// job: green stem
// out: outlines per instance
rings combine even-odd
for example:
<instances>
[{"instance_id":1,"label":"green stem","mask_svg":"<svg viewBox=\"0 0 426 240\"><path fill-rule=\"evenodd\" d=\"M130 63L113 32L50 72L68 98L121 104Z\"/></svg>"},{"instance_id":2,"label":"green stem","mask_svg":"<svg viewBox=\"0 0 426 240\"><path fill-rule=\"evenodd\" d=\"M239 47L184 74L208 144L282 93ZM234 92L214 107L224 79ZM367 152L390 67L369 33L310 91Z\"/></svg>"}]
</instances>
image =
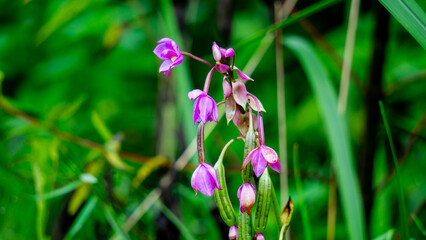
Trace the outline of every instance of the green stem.
<instances>
[{"instance_id":1,"label":"green stem","mask_svg":"<svg viewBox=\"0 0 426 240\"><path fill-rule=\"evenodd\" d=\"M276 194L275 189L272 182L271 181L272 195L272 202L274 214L275 216L279 231L282 227L283 224L281 220L281 210Z\"/></svg>"},{"instance_id":2,"label":"green stem","mask_svg":"<svg viewBox=\"0 0 426 240\"><path fill-rule=\"evenodd\" d=\"M402 185L400 172L396 154L394 147L392 136L390 130L385 112L382 101L379 101L380 110L381 112L385 128L388 138L391 151L393 160L395 166L395 170L398 189L398 201L400 214L401 228L401 235L402 239L406 239L406 240L410 239L408 228L406 206L405 208L404 194Z\"/></svg>"}]
</instances>

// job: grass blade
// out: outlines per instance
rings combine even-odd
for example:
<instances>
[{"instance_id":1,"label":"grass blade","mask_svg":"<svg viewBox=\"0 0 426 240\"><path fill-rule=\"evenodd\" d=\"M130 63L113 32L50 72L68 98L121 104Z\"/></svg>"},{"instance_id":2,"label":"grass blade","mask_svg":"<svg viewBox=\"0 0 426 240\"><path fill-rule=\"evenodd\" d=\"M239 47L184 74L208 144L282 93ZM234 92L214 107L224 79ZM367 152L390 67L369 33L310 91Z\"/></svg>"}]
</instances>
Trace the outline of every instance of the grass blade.
<instances>
[{"instance_id":1,"label":"grass blade","mask_svg":"<svg viewBox=\"0 0 426 240\"><path fill-rule=\"evenodd\" d=\"M160 201L157 201L157 205L163 214L177 227L184 237L185 239L190 240L194 240L196 239L192 236L191 232L185 224L168 208Z\"/></svg>"},{"instance_id":2,"label":"grass blade","mask_svg":"<svg viewBox=\"0 0 426 240\"><path fill-rule=\"evenodd\" d=\"M310 240L312 239L312 233L310 224L309 220L309 216L306 204L304 198L302 183L301 177L298 165L298 145L294 143L293 148L293 161L294 175L297 192L298 196L300 199L301 212L303 228L304 229L305 239Z\"/></svg>"},{"instance_id":3,"label":"grass blade","mask_svg":"<svg viewBox=\"0 0 426 240\"><path fill-rule=\"evenodd\" d=\"M119 223L116 220L114 216L115 214L113 208L109 205L103 204L104 212L106 218L108 222L112 228L115 232L115 235L119 237L116 239L129 239L129 237L124 233L120 227Z\"/></svg>"},{"instance_id":4,"label":"grass blade","mask_svg":"<svg viewBox=\"0 0 426 240\"><path fill-rule=\"evenodd\" d=\"M59 197L64 195L72 191L81 185L82 183L82 182L78 180L76 181L71 182L64 186L50 192L42 194L38 194L33 197L38 200L44 199L43 200Z\"/></svg>"},{"instance_id":5,"label":"grass blade","mask_svg":"<svg viewBox=\"0 0 426 240\"><path fill-rule=\"evenodd\" d=\"M396 19L400 23L417 41L425 50L426 48L426 14L418 4L413 0L378 0Z\"/></svg>"},{"instance_id":6,"label":"grass blade","mask_svg":"<svg viewBox=\"0 0 426 240\"><path fill-rule=\"evenodd\" d=\"M379 100L380 109L382 116L385 128L388 138L391 151L393 160L395 167L396 178L398 187L398 201L400 214L401 228L401 233L402 239L410 239L409 236L407 217L406 207L405 206L404 195L402 186L400 173L396 153L395 151L393 142L392 137L385 112L384 110L383 103Z\"/></svg>"},{"instance_id":7,"label":"grass blade","mask_svg":"<svg viewBox=\"0 0 426 240\"><path fill-rule=\"evenodd\" d=\"M81 229L95 208L97 204L98 200L96 197L92 196L87 202L84 207L79 214L77 218L68 232L66 237L64 238L67 239L72 239Z\"/></svg>"},{"instance_id":8,"label":"grass blade","mask_svg":"<svg viewBox=\"0 0 426 240\"><path fill-rule=\"evenodd\" d=\"M323 64L309 43L300 37L293 36L284 38L284 45L294 52L304 69L314 93L325 125L325 129L336 172L340 194L349 234L349 239L357 240L361 240L365 239L365 226L363 209L359 185L353 164L353 159L349 137L345 120L337 111L337 96L332 87L330 79Z\"/></svg>"}]
</instances>

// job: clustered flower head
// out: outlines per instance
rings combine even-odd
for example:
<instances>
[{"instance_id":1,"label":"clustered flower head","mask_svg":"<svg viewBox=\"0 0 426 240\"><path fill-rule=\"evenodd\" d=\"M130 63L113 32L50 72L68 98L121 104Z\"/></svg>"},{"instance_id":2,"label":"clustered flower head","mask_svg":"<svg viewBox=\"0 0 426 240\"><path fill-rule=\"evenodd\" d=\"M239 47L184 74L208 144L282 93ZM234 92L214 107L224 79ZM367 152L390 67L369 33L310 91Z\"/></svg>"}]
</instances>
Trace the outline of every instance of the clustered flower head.
<instances>
[{"instance_id":1,"label":"clustered flower head","mask_svg":"<svg viewBox=\"0 0 426 240\"><path fill-rule=\"evenodd\" d=\"M242 168L243 183L236 193L240 203L240 213L251 215L253 207L256 201L256 187L252 183L256 182L250 171L254 172L255 178L270 179L268 174L262 175L268 166L279 174L281 170L281 164L277 154L273 149L265 145L262 112L264 107L257 97L247 91L245 82L253 79L241 71L235 64L235 51L231 48L226 49L221 47L214 41L212 46L213 64L188 53L180 51L177 43L168 38L162 38L153 52L163 61L158 71L168 75L171 69L182 63L184 54L209 65L211 69L207 74L203 89L194 89L188 93L189 100L194 101L193 108L193 123L198 124L197 139L197 151L199 164L191 178L191 184L196 196L198 191L207 196L218 194L222 189L224 182L220 183L217 169L206 163L204 144L204 125L210 122L218 122L218 105L225 104L225 113L228 124L232 121L240 133L240 138L246 142L246 146L252 146L245 153ZM222 84L224 100L218 103L208 94L210 84L215 71L223 76ZM238 239L238 227L235 222L229 222L229 239ZM254 238L259 240L264 239L262 232L256 232ZM220 170L221 176L224 176L224 172ZM232 210L232 206L226 208Z\"/></svg>"}]
</instances>

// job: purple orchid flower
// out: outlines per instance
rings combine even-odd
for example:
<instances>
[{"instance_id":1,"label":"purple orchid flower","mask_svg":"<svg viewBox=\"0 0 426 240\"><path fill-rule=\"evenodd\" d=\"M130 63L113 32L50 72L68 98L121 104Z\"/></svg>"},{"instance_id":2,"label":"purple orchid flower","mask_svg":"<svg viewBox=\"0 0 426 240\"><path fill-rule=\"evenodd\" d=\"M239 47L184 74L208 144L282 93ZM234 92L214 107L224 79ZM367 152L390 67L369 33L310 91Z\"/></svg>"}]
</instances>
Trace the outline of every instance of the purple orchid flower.
<instances>
[{"instance_id":1,"label":"purple orchid flower","mask_svg":"<svg viewBox=\"0 0 426 240\"><path fill-rule=\"evenodd\" d=\"M244 168L248 163L250 160L253 167L254 172L257 177L261 177L260 176L266 168L268 164L269 164L272 169L277 172L280 173L281 167L281 163L276 152L271 148L261 144L260 146L254 149L249 153L244 162L242 168Z\"/></svg>"},{"instance_id":2,"label":"purple orchid flower","mask_svg":"<svg viewBox=\"0 0 426 240\"><path fill-rule=\"evenodd\" d=\"M228 237L229 235L229 240L238 240L238 226L236 225L232 226L231 225L229 232Z\"/></svg>"},{"instance_id":3,"label":"purple orchid flower","mask_svg":"<svg viewBox=\"0 0 426 240\"><path fill-rule=\"evenodd\" d=\"M158 45L157 45L153 52L161 59L164 60L159 69L159 72L164 72L165 75L168 75L171 69L176 66L183 62L183 56L179 49L178 44L177 46L176 42L169 38L163 38L156 43L162 43Z\"/></svg>"},{"instance_id":4,"label":"purple orchid flower","mask_svg":"<svg viewBox=\"0 0 426 240\"><path fill-rule=\"evenodd\" d=\"M252 209L254 205L255 201L256 191L254 187L251 183L243 183L241 187L238 190L237 195L240 201L240 210L242 213L247 212L248 215L251 215Z\"/></svg>"},{"instance_id":5,"label":"purple orchid flower","mask_svg":"<svg viewBox=\"0 0 426 240\"><path fill-rule=\"evenodd\" d=\"M216 188L220 190L222 190L222 189L219 184L217 173L215 169L211 166L205 163L201 163L195 170L192 176L191 181L191 185L195 192L195 197L197 194L197 190L198 190L205 195L210 197L213 195L214 191Z\"/></svg>"},{"instance_id":6,"label":"purple orchid flower","mask_svg":"<svg viewBox=\"0 0 426 240\"><path fill-rule=\"evenodd\" d=\"M196 99L193 106L193 114L194 124L198 123L199 122L203 122L204 124L209 121L212 121L217 122L218 120L218 109L216 103L213 98L208 95L207 94L207 93L198 89L196 89L191 91L188 93L188 97L191 101L192 100Z\"/></svg>"},{"instance_id":7,"label":"purple orchid flower","mask_svg":"<svg viewBox=\"0 0 426 240\"><path fill-rule=\"evenodd\" d=\"M257 118L258 124L258 130L259 142L260 146L252 150L247 156L243 163L242 169L247 165L250 160L255 174L258 178L261 175L267 166L269 164L272 169L280 174L281 167L281 163L276 152L272 148L265 146L265 141L263 125L263 117L260 111ZM258 108L260 109L260 104Z\"/></svg>"}]
</instances>

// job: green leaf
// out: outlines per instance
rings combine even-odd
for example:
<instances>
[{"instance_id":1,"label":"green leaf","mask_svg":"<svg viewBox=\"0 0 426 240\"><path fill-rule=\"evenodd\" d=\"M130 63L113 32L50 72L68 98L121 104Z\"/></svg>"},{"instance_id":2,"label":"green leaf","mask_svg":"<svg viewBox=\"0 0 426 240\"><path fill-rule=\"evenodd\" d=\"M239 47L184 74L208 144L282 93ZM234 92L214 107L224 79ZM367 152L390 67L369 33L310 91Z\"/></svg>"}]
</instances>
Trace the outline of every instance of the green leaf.
<instances>
[{"instance_id":1,"label":"green leaf","mask_svg":"<svg viewBox=\"0 0 426 240\"><path fill-rule=\"evenodd\" d=\"M97 204L98 200L99 199L93 196L87 201L87 202L84 207L78 215L77 219L75 221L68 232L65 238L66 239L72 239L81 229L87 220L91 215Z\"/></svg>"},{"instance_id":2,"label":"green leaf","mask_svg":"<svg viewBox=\"0 0 426 240\"><path fill-rule=\"evenodd\" d=\"M364 215L359 185L355 171L351 147L346 123L343 117L337 113L337 95L332 87L330 79L323 64L310 44L305 40L296 36L292 36L284 38L283 44L294 52L296 56L299 60L307 76L316 98L323 120L326 133L336 172L341 200L349 233L349 239L357 240L361 240L365 239L365 230Z\"/></svg>"},{"instance_id":3,"label":"green leaf","mask_svg":"<svg viewBox=\"0 0 426 240\"><path fill-rule=\"evenodd\" d=\"M72 191L81 185L83 183L80 181L73 181L62 187L47 193L42 194L38 194L33 197L38 200L44 199L42 200L49 199L59 197L64 195Z\"/></svg>"},{"instance_id":4,"label":"green leaf","mask_svg":"<svg viewBox=\"0 0 426 240\"><path fill-rule=\"evenodd\" d=\"M100 134L104 141L110 141L111 137L112 139L112 134L108 129L105 123L96 111L92 111L91 116L91 120L95 128L99 134Z\"/></svg>"},{"instance_id":5,"label":"green leaf","mask_svg":"<svg viewBox=\"0 0 426 240\"><path fill-rule=\"evenodd\" d=\"M426 14L418 4L413 0L379 0L382 5L387 9L406 30L411 34L424 49L426 49Z\"/></svg>"}]
</instances>

